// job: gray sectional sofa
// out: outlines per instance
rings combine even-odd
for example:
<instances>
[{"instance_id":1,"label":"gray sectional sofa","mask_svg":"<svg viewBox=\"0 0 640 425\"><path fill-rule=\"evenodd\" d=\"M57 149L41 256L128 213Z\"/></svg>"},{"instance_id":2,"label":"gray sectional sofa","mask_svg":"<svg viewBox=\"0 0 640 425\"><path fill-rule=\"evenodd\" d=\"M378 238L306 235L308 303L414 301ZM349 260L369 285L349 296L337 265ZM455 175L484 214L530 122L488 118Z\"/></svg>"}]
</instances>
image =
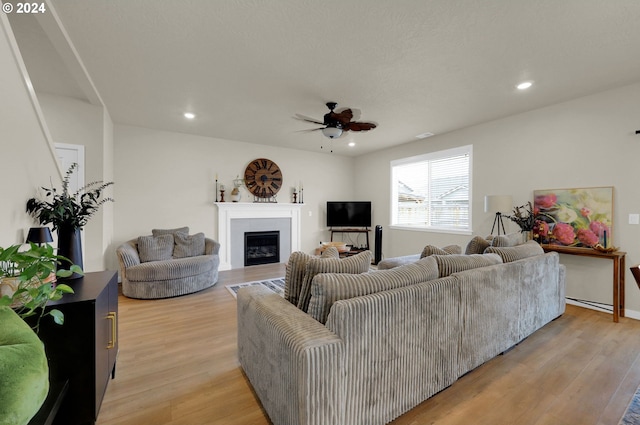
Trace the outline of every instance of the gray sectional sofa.
<instances>
[{"instance_id":1,"label":"gray sectional sofa","mask_svg":"<svg viewBox=\"0 0 640 425\"><path fill-rule=\"evenodd\" d=\"M450 385L463 375L517 344L536 330L563 314L565 307L565 271L556 253L546 253L534 242L512 247L489 247L486 254L453 254L433 255L389 269L361 274L335 273L320 273L311 278L311 298L306 312L272 292L256 287L241 289L238 294L238 349L239 361L262 404L274 425L365 425L386 424Z\"/></svg>"},{"instance_id":2,"label":"gray sectional sofa","mask_svg":"<svg viewBox=\"0 0 640 425\"><path fill-rule=\"evenodd\" d=\"M148 299L167 298L196 292L212 286L218 281L219 255L220 244L212 239L206 238L201 232L190 236L188 227L173 229L153 229L151 235L130 240L118 247L116 251L119 262L123 294L129 298Z\"/></svg>"}]
</instances>

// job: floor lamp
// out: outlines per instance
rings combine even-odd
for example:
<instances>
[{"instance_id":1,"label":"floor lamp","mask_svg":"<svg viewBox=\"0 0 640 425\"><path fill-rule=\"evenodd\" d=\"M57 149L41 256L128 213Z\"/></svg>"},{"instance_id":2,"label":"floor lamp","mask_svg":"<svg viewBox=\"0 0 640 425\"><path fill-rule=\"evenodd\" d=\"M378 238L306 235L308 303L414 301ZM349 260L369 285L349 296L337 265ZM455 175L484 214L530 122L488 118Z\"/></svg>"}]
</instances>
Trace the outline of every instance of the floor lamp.
<instances>
[{"instance_id":1,"label":"floor lamp","mask_svg":"<svg viewBox=\"0 0 640 425\"><path fill-rule=\"evenodd\" d=\"M509 195L487 195L485 198L485 212L495 212L495 216L491 232L491 236L497 226L497 234L500 235L500 228L502 228L502 233L506 234L502 217L502 212L510 212L513 205L512 197Z\"/></svg>"}]
</instances>

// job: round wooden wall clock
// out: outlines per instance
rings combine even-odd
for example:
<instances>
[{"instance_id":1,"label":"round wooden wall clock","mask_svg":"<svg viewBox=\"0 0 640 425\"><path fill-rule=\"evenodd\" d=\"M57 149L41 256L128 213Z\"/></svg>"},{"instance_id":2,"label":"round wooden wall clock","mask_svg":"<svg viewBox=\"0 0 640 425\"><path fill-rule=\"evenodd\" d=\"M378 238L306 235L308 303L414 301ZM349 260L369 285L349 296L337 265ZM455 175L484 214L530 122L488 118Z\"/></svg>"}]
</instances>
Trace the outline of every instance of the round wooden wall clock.
<instances>
[{"instance_id":1,"label":"round wooden wall clock","mask_svg":"<svg viewBox=\"0 0 640 425\"><path fill-rule=\"evenodd\" d=\"M247 165L244 176L246 187L254 196L261 198L271 198L275 196L282 187L282 172L276 163L268 159L262 158L254 160Z\"/></svg>"}]
</instances>

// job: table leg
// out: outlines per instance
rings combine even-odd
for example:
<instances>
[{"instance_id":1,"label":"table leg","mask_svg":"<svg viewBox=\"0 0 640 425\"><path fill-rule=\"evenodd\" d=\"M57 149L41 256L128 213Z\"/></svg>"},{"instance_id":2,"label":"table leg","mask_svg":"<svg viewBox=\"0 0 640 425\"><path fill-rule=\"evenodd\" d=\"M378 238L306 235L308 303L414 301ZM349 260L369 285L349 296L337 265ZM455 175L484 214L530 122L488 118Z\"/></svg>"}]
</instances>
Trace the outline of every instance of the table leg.
<instances>
[{"instance_id":1,"label":"table leg","mask_svg":"<svg viewBox=\"0 0 640 425\"><path fill-rule=\"evenodd\" d=\"M620 312L620 257L613 257L613 320L615 323L619 322Z\"/></svg>"},{"instance_id":2,"label":"table leg","mask_svg":"<svg viewBox=\"0 0 640 425\"><path fill-rule=\"evenodd\" d=\"M626 271L625 260L626 256L621 256L620 275L620 292L619 296L620 300L620 317L625 317L625 275Z\"/></svg>"}]
</instances>

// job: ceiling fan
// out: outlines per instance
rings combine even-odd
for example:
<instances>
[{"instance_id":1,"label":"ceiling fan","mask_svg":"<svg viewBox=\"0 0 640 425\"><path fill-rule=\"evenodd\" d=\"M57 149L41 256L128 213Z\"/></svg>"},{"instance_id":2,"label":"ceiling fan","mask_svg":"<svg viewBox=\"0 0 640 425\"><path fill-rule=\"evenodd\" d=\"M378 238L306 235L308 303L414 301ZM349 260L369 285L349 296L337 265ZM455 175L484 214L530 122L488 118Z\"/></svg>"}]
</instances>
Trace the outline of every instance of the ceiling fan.
<instances>
[{"instance_id":1,"label":"ceiling fan","mask_svg":"<svg viewBox=\"0 0 640 425\"><path fill-rule=\"evenodd\" d=\"M327 102L326 105L329 108L330 112L324 115L324 122L298 114L294 118L304 121L324 126L306 131L314 131L321 130L324 135L329 138L332 139L340 137L344 131L367 131L376 128L376 124L369 122L352 121L353 117L353 111L349 108L345 109L340 112L336 112L333 110L337 107L337 102Z\"/></svg>"}]
</instances>

